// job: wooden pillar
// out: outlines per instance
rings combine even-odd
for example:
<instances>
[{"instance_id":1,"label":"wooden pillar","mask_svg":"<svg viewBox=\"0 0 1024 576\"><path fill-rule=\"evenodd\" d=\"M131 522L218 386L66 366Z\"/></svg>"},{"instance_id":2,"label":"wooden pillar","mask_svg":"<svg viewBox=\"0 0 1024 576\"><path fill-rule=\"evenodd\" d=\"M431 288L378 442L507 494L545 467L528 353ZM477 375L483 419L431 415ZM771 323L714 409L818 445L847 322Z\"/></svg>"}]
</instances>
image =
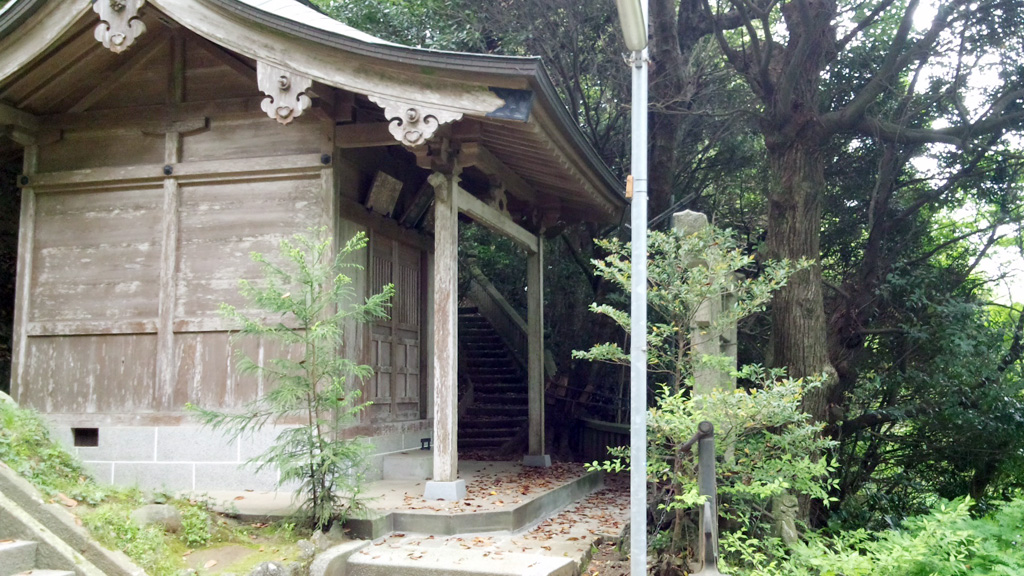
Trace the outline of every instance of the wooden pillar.
<instances>
[{"instance_id":1,"label":"wooden pillar","mask_svg":"<svg viewBox=\"0 0 1024 576\"><path fill-rule=\"evenodd\" d=\"M543 328L544 308L544 259L542 238L537 236L537 250L528 254L527 262L528 338L528 379L529 435L528 452L523 461L524 465L546 467L551 465L550 456L545 454L545 420L544 416L545 402L544 373L544 332Z\"/></svg>"},{"instance_id":2,"label":"wooden pillar","mask_svg":"<svg viewBox=\"0 0 1024 576\"><path fill-rule=\"evenodd\" d=\"M28 340L28 323L30 307L31 282L34 250L36 199L34 190L31 186L32 177L37 171L39 152L39 145L27 145L24 150L23 167L23 174L29 185L22 187L16 278L16 302L14 314L12 367L11 372L12 380L10 390L15 401L21 402L27 356Z\"/></svg>"},{"instance_id":3,"label":"wooden pillar","mask_svg":"<svg viewBox=\"0 0 1024 576\"><path fill-rule=\"evenodd\" d=\"M178 361L175 357L174 314L176 299L176 285L177 251L180 219L179 215L181 190L178 179L173 176L173 169L182 159L183 136L180 127L172 124L165 133L165 172L162 219L160 273L158 300L156 384L154 388L153 409L174 411L181 400L175 398L174 392L177 380ZM176 105L184 102L185 45L184 36L180 30L175 30L172 34L171 46L172 60L169 83L168 103Z\"/></svg>"},{"instance_id":4,"label":"wooden pillar","mask_svg":"<svg viewBox=\"0 0 1024 576\"><path fill-rule=\"evenodd\" d=\"M458 480L457 421L457 338L458 292L457 271L458 213L457 191L459 170L456 165L449 173L435 172L427 179L435 190L434 215L434 232L435 242L433 276L434 282L434 397L433 480L425 484L424 499L461 500L466 494L465 480Z\"/></svg>"}]
</instances>

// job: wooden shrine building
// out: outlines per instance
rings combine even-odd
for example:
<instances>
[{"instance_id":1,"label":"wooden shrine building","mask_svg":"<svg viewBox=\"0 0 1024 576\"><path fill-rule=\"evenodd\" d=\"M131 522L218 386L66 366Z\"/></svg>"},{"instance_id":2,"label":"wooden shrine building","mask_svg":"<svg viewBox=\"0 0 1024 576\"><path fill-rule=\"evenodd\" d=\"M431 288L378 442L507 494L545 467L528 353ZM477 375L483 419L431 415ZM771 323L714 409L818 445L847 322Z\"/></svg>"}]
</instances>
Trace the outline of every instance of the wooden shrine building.
<instances>
[{"instance_id":1,"label":"wooden shrine building","mask_svg":"<svg viewBox=\"0 0 1024 576\"><path fill-rule=\"evenodd\" d=\"M238 279L260 277L250 252L274 253L279 239L324 225L339 243L364 230L371 238L356 285L367 293L390 281L397 288L391 318L368 327L351 326L344 354L376 368L363 393L372 403L351 432L371 437L379 455L419 446L420 437L434 437L433 495L457 499L457 221L465 216L514 240L529 254L529 464L545 464L543 412L543 233L561 223L619 221L626 206L618 184L583 138L559 100L539 60L432 51L395 45L354 30L295 0L13 0L0 13L0 163L18 179L0 188L3 194L20 194L11 384L14 400L45 413L56 430L103 480L174 489L270 488L276 478L254 479L236 467L259 451L274 431L232 443L196 425L183 410L187 402L230 411L262 393L263 382L234 372L228 323L217 313L220 303L240 304ZM274 357L270 344L252 342L249 352L256 357Z\"/></svg>"}]
</instances>

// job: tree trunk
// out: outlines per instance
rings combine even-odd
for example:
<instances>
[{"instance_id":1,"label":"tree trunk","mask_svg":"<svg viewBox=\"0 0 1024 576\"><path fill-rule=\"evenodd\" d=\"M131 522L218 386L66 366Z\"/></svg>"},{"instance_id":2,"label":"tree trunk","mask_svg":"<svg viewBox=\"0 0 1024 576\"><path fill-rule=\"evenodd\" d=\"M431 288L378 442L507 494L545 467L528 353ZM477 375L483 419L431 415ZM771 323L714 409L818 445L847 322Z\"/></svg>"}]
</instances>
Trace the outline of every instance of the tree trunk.
<instances>
[{"instance_id":1,"label":"tree trunk","mask_svg":"<svg viewBox=\"0 0 1024 576\"><path fill-rule=\"evenodd\" d=\"M808 391L803 400L803 410L817 422L827 422L832 391L835 383L835 371L828 358L821 271L818 259L820 253L821 201L824 184L823 159L820 155L817 138L787 138L781 143L768 137L769 163L776 180L769 196L769 214L767 230L767 247L770 258L794 260L807 259L815 264L791 276L785 287L776 292L772 304L772 337L770 355L772 365L786 367L790 376L796 378L825 375L823 386Z\"/></svg>"}]
</instances>

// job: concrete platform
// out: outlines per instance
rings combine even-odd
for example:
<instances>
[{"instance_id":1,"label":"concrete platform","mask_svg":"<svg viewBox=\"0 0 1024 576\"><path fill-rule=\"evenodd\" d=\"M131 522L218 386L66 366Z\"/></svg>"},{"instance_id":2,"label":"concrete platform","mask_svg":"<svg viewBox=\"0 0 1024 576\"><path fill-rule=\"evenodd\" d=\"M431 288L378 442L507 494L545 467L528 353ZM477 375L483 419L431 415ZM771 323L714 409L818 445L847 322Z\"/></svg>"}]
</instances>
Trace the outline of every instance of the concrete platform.
<instances>
[{"instance_id":1,"label":"concrete platform","mask_svg":"<svg viewBox=\"0 0 1024 576\"><path fill-rule=\"evenodd\" d=\"M599 473L587 473L580 464L557 463L550 468L530 468L519 463L460 461L459 476L467 482L467 497L458 502L424 500L422 493L426 480L390 480L371 483L366 489L368 510L365 518L351 519L346 526L352 536L371 540L348 551L320 576L374 576L378 574L433 574L527 575L531 576L573 574L589 556L592 544L601 539L616 539L628 521L628 487L622 478L605 478ZM293 509L291 494L259 492L231 493L211 492L206 495L247 519L283 517Z\"/></svg>"}]
</instances>

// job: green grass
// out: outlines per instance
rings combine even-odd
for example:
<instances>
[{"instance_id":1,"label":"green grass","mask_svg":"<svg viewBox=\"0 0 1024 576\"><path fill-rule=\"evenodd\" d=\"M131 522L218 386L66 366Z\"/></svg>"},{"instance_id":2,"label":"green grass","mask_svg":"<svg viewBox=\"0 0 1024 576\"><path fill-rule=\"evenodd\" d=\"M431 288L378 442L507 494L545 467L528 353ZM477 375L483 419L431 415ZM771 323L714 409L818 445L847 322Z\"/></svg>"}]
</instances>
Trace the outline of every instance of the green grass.
<instances>
[{"instance_id":1,"label":"green grass","mask_svg":"<svg viewBox=\"0 0 1024 576\"><path fill-rule=\"evenodd\" d=\"M309 536L288 523L272 524L244 524L212 512L208 501L202 498L187 500L163 493L147 493L137 488L101 486L85 471L81 463L52 439L45 423L35 411L19 408L5 396L0 395L0 460L35 486L46 497L68 504L67 498L75 500L72 512L79 516L94 538L107 548L124 552L151 576L174 576L187 567L187 557L196 550L234 544L250 548L254 552L231 568L235 571L245 571L264 561L297 558L296 540ZM170 535L157 526L138 527L131 519L132 511L149 503L165 503L175 506L182 515L182 531Z\"/></svg>"}]
</instances>

